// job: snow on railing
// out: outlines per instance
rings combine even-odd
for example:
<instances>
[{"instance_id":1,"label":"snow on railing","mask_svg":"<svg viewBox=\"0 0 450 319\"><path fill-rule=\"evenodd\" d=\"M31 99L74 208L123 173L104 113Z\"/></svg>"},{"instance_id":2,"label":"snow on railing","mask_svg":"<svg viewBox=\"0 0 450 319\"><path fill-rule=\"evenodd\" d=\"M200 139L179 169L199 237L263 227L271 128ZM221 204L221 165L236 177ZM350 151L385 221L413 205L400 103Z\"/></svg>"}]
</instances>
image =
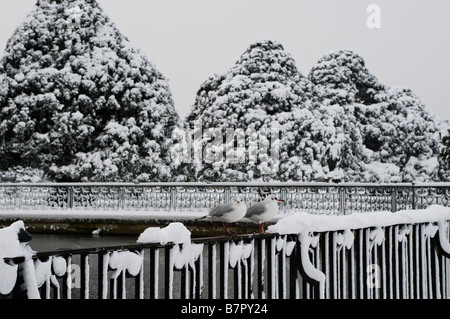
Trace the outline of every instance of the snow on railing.
<instances>
[{"instance_id":1,"label":"snow on railing","mask_svg":"<svg viewBox=\"0 0 450 319\"><path fill-rule=\"evenodd\" d=\"M450 208L436 205L423 210L406 210L395 213L390 212L329 216L300 213L290 214L270 227L267 234L191 239L189 232L182 223L173 223L163 229L151 228L142 233L136 244L110 247L88 248L35 253L34 261L36 284L42 298L140 298L195 299L200 298L223 299L257 299L317 298L338 299L423 298L450 299L450 249L449 234ZM4 258L5 263L11 267L16 264L21 265L26 261L19 258ZM12 297L30 297L25 293L20 293L20 288L34 285L16 285ZM17 282L28 282L19 272Z\"/></svg>"},{"instance_id":2,"label":"snow on railing","mask_svg":"<svg viewBox=\"0 0 450 319\"><path fill-rule=\"evenodd\" d=\"M166 211L197 211L207 209L230 201L233 196L240 195L248 206L269 194L274 194L285 201L280 208L283 213L294 211L332 215L350 214L354 212L395 211L407 209L422 209L434 204L450 206L450 183L394 184L341 183L337 184L327 183L255 183L149 183L143 184L121 183L97 183L93 184L81 183L0 184L0 210L64 210L68 209L79 210L118 210L133 211L137 210Z\"/></svg>"}]
</instances>

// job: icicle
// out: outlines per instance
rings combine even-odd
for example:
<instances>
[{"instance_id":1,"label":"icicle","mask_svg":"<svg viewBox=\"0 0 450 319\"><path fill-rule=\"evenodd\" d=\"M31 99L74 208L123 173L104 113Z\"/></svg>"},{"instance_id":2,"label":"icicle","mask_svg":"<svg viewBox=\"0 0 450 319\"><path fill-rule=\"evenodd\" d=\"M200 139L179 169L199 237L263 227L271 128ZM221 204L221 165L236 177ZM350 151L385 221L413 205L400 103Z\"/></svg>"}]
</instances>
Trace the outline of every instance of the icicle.
<instances>
[{"instance_id":1,"label":"icicle","mask_svg":"<svg viewBox=\"0 0 450 319\"><path fill-rule=\"evenodd\" d=\"M296 242L294 241L288 241L287 240L286 245L285 253L287 257L291 256L293 250L296 244Z\"/></svg>"},{"instance_id":2,"label":"icicle","mask_svg":"<svg viewBox=\"0 0 450 319\"><path fill-rule=\"evenodd\" d=\"M243 242L241 241L240 240L238 244L233 243L235 242L230 242L229 251L229 263L231 268L235 268L237 266L236 265L241 258L243 250Z\"/></svg>"},{"instance_id":3,"label":"icicle","mask_svg":"<svg viewBox=\"0 0 450 319\"><path fill-rule=\"evenodd\" d=\"M379 246L383 243L385 234L384 229L381 227L376 227L376 228L372 230L368 230L370 231L369 238L370 240L369 245L369 249L372 250L375 245Z\"/></svg>"}]
</instances>

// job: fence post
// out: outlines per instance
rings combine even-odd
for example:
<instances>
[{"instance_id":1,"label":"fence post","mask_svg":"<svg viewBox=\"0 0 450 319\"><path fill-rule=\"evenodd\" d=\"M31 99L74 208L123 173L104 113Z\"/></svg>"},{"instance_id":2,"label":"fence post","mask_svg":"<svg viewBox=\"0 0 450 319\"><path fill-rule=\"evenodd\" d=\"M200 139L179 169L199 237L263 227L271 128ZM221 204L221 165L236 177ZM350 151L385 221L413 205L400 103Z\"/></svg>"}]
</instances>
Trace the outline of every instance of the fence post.
<instances>
[{"instance_id":1,"label":"fence post","mask_svg":"<svg viewBox=\"0 0 450 319\"><path fill-rule=\"evenodd\" d=\"M123 187L119 187L118 196L119 194L119 209L121 209L123 210L125 206L125 188Z\"/></svg>"},{"instance_id":2,"label":"fence post","mask_svg":"<svg viewBox=\"0 0 450 319\"><path fill-rule=\"evenodd\" d=\"M413 181L412 185L411 190L412 188L412 209L415 210L416 208L416 198L415 189L416 191L415 187L415 183Z\"/></svg>"},{"instance_id":3,"label":"fence post","mask_svg":"<svg viewBox=\"0 0 450 319\"><path fill-rule=\"evenodd\" d=\"M395 213L397 210L397 186L391 186L391 212Z\"/></svg>"},{"instance_id":4,"label":"fence post","mask_svg":"<svg viewBox=\"0 0 450 319\"><path fill-rule=\"evenodd\" d=\"M170 189L170 211L175 211L176 209L176 194L177 188L176 186L172 186Z\"/></svg>"},{"instance_id":5,"label":"fence post","mask_svg":"<svg viewBox=\"0 0 450 319\"><path fill-rule=\"evenodd\" d=\"M18 209L21 209L22 197L22 187L18 186L20 187L15 188L17 189L16 193L17 197Z\"/></svg>"},{"instance_id":6,"label":"fence post","mask_svg":"<svg viewBox=\"0 0 450 319\"><path fill-rule=\"evenodd\" d=\"M345 215L346 212L345 207L345 187L341 186L338 186L339 192L339 211L340 215Z\"/></svg>"},{"instance_id":7,"label":"fence post","mask_svg":"<svg viewBox=\"0 0 450 319\"><path fill-rule=\"evenodd\" d=\"M73 187L68 187L67 191L68 197L68 207L69 209L73 209L74 203L74 191Z\"/></svg>"}]
</instances>

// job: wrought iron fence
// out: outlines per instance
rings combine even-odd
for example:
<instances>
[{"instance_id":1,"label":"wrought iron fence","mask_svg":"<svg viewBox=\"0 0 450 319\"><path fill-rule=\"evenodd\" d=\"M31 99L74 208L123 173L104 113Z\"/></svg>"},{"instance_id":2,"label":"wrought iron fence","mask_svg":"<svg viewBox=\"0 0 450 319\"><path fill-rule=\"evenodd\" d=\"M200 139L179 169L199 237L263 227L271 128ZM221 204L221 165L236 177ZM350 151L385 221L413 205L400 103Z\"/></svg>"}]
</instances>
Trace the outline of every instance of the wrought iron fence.
<instances>
[{"instance_id":1,"label":"wrought iron fence","mask_svg":"<svg viewBox=\"0 0 450 319\"><path fill-rule=\"evenodd\" d=\"M449 222L433 222L319 232L308 232L290 235L268 234L194 239L191 244L141 244L43 252L37 253L33 260L41 298L58 299L120 299L124 298L153 299L157 298L178 299L195 299L199 298L220 299L234 298L241 299L281 299L296 298L311 299L318 298L341 299L423 298L450 299ZM24 276L19 276L16 286L8 298L26 297L26 293L20 288L24 282ZM21 264L24 260L9 258L7 262Z\"/></svg>"},{"instance_id":2,"label":"wrought iron fence","mask_svg":"<svg viewBox=\"0 0 450 319\"><path fill-rule=\"evenodd\" d=\"M347 214L355 212L390 211L394 212L405 209L421 209L433 204L450 206L450 183L416 184L368 184L342 183L338 184L320 183L151 183L144 184L108 183L87 184L82 183L51 183L47 184L0 184L0 210L13 210L17 209L30 210L40 209L51 210L69 209L78 210L141 210L164 211L197 211L227 202L233 197L239 195L249 205L270 193L277 195L286 202L280 207L283 212L302 210L310 213L327 214Z\"/></svg>"}]
</instances>

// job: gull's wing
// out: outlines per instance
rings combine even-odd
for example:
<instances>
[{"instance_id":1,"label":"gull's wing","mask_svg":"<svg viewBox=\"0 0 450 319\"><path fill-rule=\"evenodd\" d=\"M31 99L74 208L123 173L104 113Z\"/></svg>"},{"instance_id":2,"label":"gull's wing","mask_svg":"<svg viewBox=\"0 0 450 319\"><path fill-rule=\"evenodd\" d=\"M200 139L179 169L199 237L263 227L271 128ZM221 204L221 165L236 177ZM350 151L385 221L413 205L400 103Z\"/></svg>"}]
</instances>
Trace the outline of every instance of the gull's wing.
<instances>
[{"instance_id":1,"label":"gull's wing","mask_svg":"<svg viewBox=\"0 0 450 319\"><path fill-rule=\"evenodd\" d=\"M234 209L234 205L233 203L230 203L226 204L212 208L209 212L209 215L207 216L214 217L221 217L233 211Z\"/></svg>"},{"instance_id":2,"label":"gull's wing","mask_svg":"<svg viewBox=\"0 0 450 319\"><path fill-rule=\"evenodd\" d=\"M251 217L257 215L262 215L265 210L265 203L261 202L259 202L249 207L247 210L245 217Z\"/></svg>"}]
</instances>

